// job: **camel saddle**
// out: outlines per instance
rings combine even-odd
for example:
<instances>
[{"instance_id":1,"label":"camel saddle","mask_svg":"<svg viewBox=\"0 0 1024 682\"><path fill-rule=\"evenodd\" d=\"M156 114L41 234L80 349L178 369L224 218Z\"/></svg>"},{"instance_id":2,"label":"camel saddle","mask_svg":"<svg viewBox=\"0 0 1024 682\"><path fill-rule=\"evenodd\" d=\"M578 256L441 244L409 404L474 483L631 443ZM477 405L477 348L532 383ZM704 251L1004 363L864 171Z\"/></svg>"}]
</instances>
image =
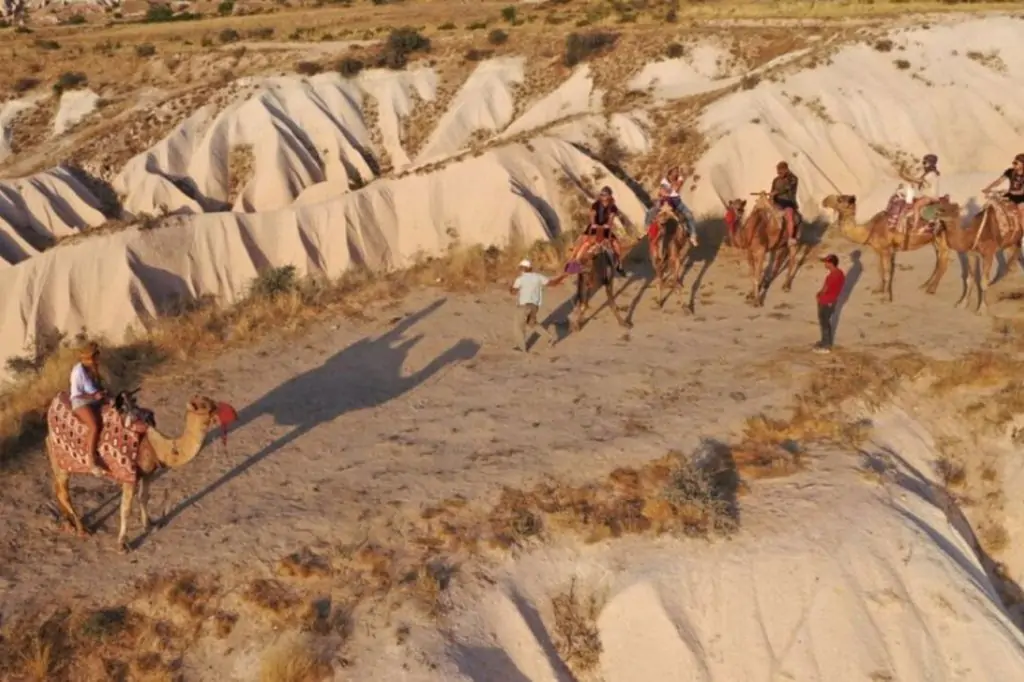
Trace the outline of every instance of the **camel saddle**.
<instances>
[{"instance_id":1,"label":"camel saddle","mask_svg":"<svg viewBox=\"0 0 1024 682\"><path fill-rule=\"evenodd\" d=\"M134 484L138 477L137 462L141 444L148 426L145 420L135 415L120 413L112 404L103 403L100 408L101 424L97 450L107 478L122 484ZM86 451L86 425L72 413L69 393L65 391L55 396L47 411L47 423L51 451L58 466L66 472L76 474L90 474L91 468Z\"/></svg>"},{"instance_id":2,"label":"camel saddle","mask_svg":"<svg viewBox=\"0 0 1024 682\"><path fill-rule=\"evenodd\" d=\"M1004 239L1010 235L1016 233L1024 227L1020 223L1020 214L1016 204L1004 198L1001 197L991 202L994 209L996 220L1001 238Z\"/></svg>"},{"instance_id":3,"label":"camel saddle","mask_svg":"<svg viewBox=\"0 0 1024 682\"><path fill-rule=\"evenodd\" d=\"M910 205L899 194L893 194L884 212L885 214L888 228L898 234L905 234L910 230L913 217L913 212ZM921 207L921 217L918 227L917 234L924 234L933 233L938 225L939 220L943 212L949 205L949 194L939 197L936 201Z\"/></svg>"}]
</instances>

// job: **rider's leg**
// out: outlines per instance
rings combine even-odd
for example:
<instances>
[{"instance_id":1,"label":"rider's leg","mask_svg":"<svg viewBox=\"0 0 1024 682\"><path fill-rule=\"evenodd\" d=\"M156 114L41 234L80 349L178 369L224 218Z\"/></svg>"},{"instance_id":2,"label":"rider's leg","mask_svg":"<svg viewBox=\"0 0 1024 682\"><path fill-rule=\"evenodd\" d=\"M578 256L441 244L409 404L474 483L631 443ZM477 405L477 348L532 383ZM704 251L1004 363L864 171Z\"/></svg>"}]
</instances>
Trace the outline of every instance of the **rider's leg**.
<instances>
[{"instance_id":1,"label":"rider's leg","mask_svg":"<svg viewBox=\"0 0 1024 682\"><path fill-rule=\"evenodd\" d=\"M785 207L785 218L787 233L787 238L790 244L795 243L795 222L794 211L792 207Z\"/></svg>"},{"instance_id":2,"label":"rider's leg","mask_svg":"<svg viewBox=\"0 0 1024 682\"><path fill-rule=\"evenodd\" d=\"M100 426L96 408L92 405L86 405L73 410L73 414L87 427L85 449L87 460L90 465L93 474L103 474L103 469L99 466L98 445L100 430Z\"/></svg>"},{"instance_id":3,"label":"rider's leg","mask_svg":"<svg viewBox=\"0 0 1024 682\"><path fill-rule=\"evenodd\" d=\"M623 259L620 240L613 234L609 234L607 238L610 243L610 247L615 258L615 265L617 273L622 277L626 274L623 267Z\"/></svg>"}]
</instances>

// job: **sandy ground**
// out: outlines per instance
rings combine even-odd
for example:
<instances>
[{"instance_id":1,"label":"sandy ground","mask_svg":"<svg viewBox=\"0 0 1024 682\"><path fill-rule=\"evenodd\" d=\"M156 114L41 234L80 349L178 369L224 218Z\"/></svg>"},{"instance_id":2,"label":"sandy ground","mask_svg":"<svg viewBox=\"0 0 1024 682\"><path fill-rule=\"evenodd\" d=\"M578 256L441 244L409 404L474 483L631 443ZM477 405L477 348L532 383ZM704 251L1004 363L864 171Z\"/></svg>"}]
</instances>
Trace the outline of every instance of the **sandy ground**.
<instances>
[{"instance_id":1,"label":"sandy ground","mask_svg":"<svg viewBox=\"0 0 1024 682\"><path fill-rule=\"evenodd\" d=\"M110 596L153 568L245 569L274 560L304 544L357 540L379 517L458 493L476 498L493 494L503 485L521 486L553 476L572 481L590 480L615 467L641 463L674 448L686 451L707 437L727 440L746 416L786 406L793 386L773 383L751 365L774 357L794 365L794 373L831 360L805 352L817 338L813 296L823 277L816 262L802 269L789 295L774 286L762 311L744 303L745 285L733 256L723 253L703 278L694 315L683 314L678 294L662 311L653 309L649 290L636 305L633 330L626 335L605 310L579 333L525 357L511 349L511 298L498 291L472 296L423 291L364 326L335 320L299 339L280 340L197 367L181 376L147 383L142 394L166 430L176 432L188 397L196 392L233 403L241 415L224 455L217 444L184 469L166 474L154 485L151 509L168 522L125 558L114 553L116 495L110 486L85 479L74 485L74 498L99 530L95 538L82 541L56 533L48 472L41 452L27 457L22 468L9 476L0 514L0 610L58 594ZM895 304L879 304L868 294L878 271L871 260L865 269L847 258L849 295L839 313L838 344L852 348L901 341L942 355L981 345L992 324L972 314L951 310L960 285L953 271L933 299L915 290L931 269L932 253L919 252L899 261L914 266L897 271ZM570 296L566 286L547 295L546 312ZM639 281L626 286L619 303L629 305L641 288ZM683 293L689 293L697 268L688 275ZM110 578L96 585L97 569Z\"/></svg>"}]
</instances>

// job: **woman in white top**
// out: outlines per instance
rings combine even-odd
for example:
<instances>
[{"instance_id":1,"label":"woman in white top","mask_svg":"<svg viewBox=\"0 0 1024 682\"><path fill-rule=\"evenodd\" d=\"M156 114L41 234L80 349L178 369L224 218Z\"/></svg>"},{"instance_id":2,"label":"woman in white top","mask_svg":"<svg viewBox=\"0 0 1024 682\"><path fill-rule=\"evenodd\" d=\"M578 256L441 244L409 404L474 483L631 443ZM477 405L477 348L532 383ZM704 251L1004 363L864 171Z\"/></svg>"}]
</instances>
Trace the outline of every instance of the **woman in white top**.
<instances>
[{"instance_id":1,"label":"woman in white top","mask_svg":"<svg viewBox=\"0 0 1024 682\"><path fill-rule=\"evenodd\" d=\"M906 240L909 241L910 236L918 230L924 208L928 205L937 201L939 197L939 180L940 174L937 168L938 157L933 154L926 154L922 160L923 171L921 175L909 181L913 191L908 193L908 198L912 198L911 206L913 218L912 228L907 231Z\"/></svg>"},{"instance_id":2,"label":"woman in white top","mask_svg":"<svg viewBox=\"0 0 1024 682\"><path fill-rule=\"evenodd\" d=\"M80 357L81 361L73 367L70 377L70 400L73 414L87 426L86 450L89 454L93 475L103 475L104 469L100 466L97 450L100 431L99 405L105 396L99 377L98 367L99 347L95 342L90 342L82 349Z\"/></svg>"},{"instance_id":3,"label":"woman in white top","mask_svg":"<svg viewBox=\"0 0 1024 682\"><path fill-rule=\"evenodd\" d=\"M677 166L668 170L659 187L659 198L667 200L679 216L683 219L684 225L693 246L697 245L695 225L693 215L681 200L680 191L685 180Z\"/></svg>"}]
</instances>

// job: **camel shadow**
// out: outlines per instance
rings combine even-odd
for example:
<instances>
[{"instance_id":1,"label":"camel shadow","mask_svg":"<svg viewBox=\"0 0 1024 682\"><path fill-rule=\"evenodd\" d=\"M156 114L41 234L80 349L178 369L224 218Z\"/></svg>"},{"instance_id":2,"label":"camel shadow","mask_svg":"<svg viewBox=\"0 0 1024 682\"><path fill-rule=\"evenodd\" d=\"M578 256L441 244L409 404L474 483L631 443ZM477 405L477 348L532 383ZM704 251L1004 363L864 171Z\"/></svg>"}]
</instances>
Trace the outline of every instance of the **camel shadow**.
<instances>
[{"instance_id":1,"label":"camel shadow","mask_svg":"<svg viewBox=\"0 0 1024 682\"><path fill-rule=\"evenodd\" d=\"M833 337L835 337L838 333L843 312L847 303L863 274L862 254L861 250L857 249L850 253L850 259L852 264L846 273L845 283L843 289L838 298L833 320Z\"/></svg>"},{"instance_id":2,"label":"camel shadow","mask_svg":"<svg viewBox=\"0 0 1024 682\"><path fill-rule=\"evenodd\" d=\"M259 417L270 415L276 424L291 426L291 430L237 464L214 481L180 502L159 520L158 525L165 526L191 507L222 488L272 455L322 425L349 413L382 405L414 389L446 367L474 357L480 349L480 343L464 338L416 372L403 377L401 369L411 348L423 338L423 334L402 338L410 328L443 305L446 299L439 299L423 309L405 317L386 332L377 337L360 339L325 361L321 366L286 381L239 412L236 429L245 427ZM135 546L142 545L149 532L135 540Z\"/></svg>"}]
</instances>

